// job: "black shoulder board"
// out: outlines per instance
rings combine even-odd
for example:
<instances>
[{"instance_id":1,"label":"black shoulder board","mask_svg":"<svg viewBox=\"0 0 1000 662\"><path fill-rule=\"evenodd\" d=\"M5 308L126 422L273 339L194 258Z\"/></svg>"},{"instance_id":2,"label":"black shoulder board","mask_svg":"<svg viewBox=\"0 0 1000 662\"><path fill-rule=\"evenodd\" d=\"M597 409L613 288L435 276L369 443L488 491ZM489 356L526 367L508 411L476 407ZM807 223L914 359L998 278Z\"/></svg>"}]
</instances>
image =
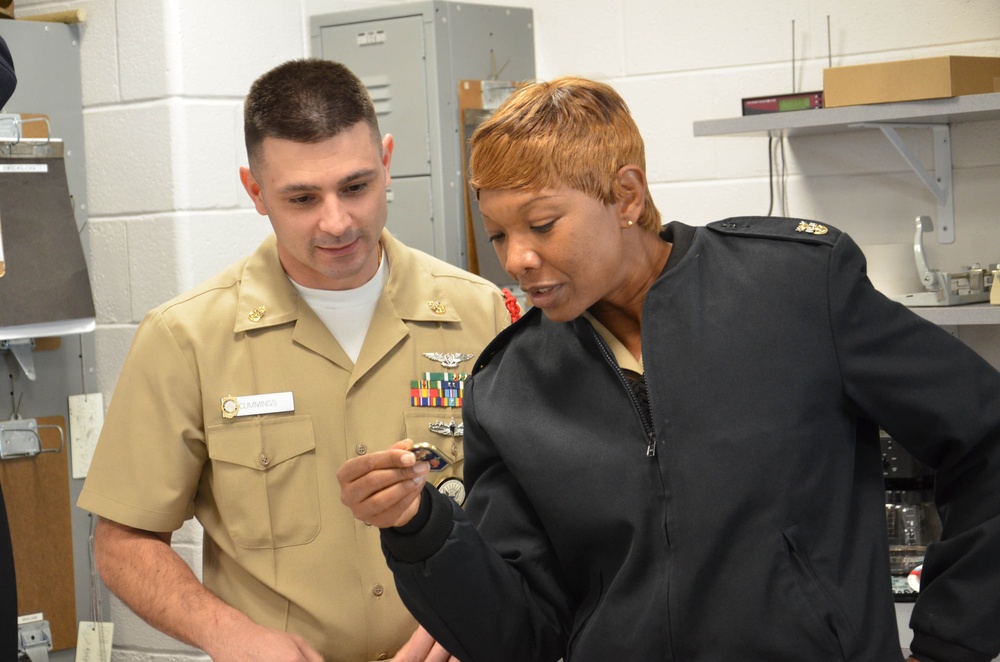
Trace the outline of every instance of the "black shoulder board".
<instances>
[{"instance_id":1,"label":"black shoulder board","mask_svg":"<svg viewBox=\"0 0 1000 662\"><path fill-rule=\"evenodd\" d=\"M795 241L818 244L833 245L842 233L834 227L803 219L776 217L749 217L733 217L711 223L706 227L718 233L737 236L766 238Z\"/></svg>"},{"instance_id":2,"label":"black shoulder board","mask_svg":"<svg viewBox=\"0 0 1000 662\"><path fill-rule=\"evenodd\" d=\"M487 346L480 354L470 374L474 374L484 367L507 345L514 335L527 326L541 314L540 308L531 307L516 321L499 333Z\"/></svg>"}]
</instances>

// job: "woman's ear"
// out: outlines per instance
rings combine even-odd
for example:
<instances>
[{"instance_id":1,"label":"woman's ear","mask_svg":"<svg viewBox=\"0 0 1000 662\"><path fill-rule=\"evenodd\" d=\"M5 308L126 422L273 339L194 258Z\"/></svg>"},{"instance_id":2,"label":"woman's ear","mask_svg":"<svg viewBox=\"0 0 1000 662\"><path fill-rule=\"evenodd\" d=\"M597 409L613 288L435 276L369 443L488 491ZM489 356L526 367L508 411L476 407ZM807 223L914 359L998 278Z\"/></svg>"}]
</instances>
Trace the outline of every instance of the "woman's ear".
<instances>
[{"instance_id":1,"label":"woman's ear","mask_svg":"<svg viewBox=\"0 0 1000 662\"><path fill-rule=\"evenodd\" d=\"M646 180L645 175L641 168L633 164L628 164L619 169L616 179L616 185L618 197L618 209L620 220L623 226L631 226L638 220L644 207L646 196Z\"/></svg>"}]
</instances>

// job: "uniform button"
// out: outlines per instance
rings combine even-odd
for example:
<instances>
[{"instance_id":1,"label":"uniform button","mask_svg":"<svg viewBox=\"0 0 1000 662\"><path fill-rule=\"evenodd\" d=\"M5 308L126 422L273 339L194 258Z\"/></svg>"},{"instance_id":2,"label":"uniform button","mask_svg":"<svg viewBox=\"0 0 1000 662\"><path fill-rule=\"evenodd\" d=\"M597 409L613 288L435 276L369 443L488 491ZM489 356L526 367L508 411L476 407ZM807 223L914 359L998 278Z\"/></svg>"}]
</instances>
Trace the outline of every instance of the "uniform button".
<instances>
[{"instance_id":1,"label":"uniform button","mask_svg":"<svg viewBox=\"0 0 1000 662\"><path fill-rule=\"evenodd\" d=\"M376 659L379 660L386 660L390 659L388 653L384 652L381 653L380 652Z\"/></svg>"},{"instance_id":2,"label":"uniform button","mask_svg":"<svg viewBox=\"0 0 1000 662\"><path fill-rule=\"evenodd\" d=\"M261 454L259 457L259 461L261 465L265 467L269 465L270 461L270 458L265 454Z\"/></svg>"},{"instance_id":3,"label":"uniform button","mask_svg":"<svg viewBox=\"0 0 1000 662\"><path fill-rule=\"evenodd\" d=\"M381 584L377 584L373 587L372 591L375 596L378 597L382 596L384 592L384 588Z\"/></svg>"},{"instance_id":4,"label":"uniform button","mask_svg":"<svg viewBox=\"0 0 1000 662\"><path fill-rule=\"evenodd\" d=\"M358 444L355 449L357 454L359 455L363 455L367 453L367 449L366 445L362 444Z\"/></svg>"}]
</instances>

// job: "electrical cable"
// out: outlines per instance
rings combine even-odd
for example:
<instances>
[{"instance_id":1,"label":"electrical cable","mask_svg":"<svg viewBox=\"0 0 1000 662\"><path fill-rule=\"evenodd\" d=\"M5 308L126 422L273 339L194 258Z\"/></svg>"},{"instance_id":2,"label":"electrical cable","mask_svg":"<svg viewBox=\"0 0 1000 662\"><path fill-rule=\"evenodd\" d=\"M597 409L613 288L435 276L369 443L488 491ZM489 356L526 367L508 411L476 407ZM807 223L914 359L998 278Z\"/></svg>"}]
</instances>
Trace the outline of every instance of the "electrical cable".
<instances>
[{"instance_id":1,"label":"electrical cable","mask_svg":"<svg viewBox=\"0 0 1000 662\"><path fill-rule=\"evenodd\" d=\"M112 642L105 641L105 635L102 592L102 584L97 569L94 539L97 519L91 512L90 516L90 527L88 539L88 546L90 566L90 581L92 618L97 631L99 654L99 660L109 659L108 651Z\"/></svg>"},{"instance_id":2,"label":"electrical cable","mask_svg":"<svg viewBox=\"0 0 1000 662\"><path fill-rule=\"evenodd\" d=\"M768 138L768 174L769 196L769 207L766 216L770 217L773 213L774 201L774 172L773 147L773 136L769 131Z\"/></svg>"}]
</instances>

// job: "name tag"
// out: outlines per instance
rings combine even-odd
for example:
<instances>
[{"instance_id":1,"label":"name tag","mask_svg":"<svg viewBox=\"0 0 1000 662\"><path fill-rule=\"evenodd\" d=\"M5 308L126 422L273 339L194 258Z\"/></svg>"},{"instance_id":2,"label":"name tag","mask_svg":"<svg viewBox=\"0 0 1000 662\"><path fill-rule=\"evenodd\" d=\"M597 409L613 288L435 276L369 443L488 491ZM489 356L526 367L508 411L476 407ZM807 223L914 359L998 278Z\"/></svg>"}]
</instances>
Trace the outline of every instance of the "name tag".
<instances>
[{"instance_id":1,"label":"name tag","mask_svg":"<svg viewBox=\"0 0 1000 662\"><path fill-rule=\"evenodd\" d=\"M245 396L226 396L221 399L221 409L223 418L233 418L239 416L246 416L294 411L293 392L281 392L268 394Z\"/></svg>"}]
</instances>

